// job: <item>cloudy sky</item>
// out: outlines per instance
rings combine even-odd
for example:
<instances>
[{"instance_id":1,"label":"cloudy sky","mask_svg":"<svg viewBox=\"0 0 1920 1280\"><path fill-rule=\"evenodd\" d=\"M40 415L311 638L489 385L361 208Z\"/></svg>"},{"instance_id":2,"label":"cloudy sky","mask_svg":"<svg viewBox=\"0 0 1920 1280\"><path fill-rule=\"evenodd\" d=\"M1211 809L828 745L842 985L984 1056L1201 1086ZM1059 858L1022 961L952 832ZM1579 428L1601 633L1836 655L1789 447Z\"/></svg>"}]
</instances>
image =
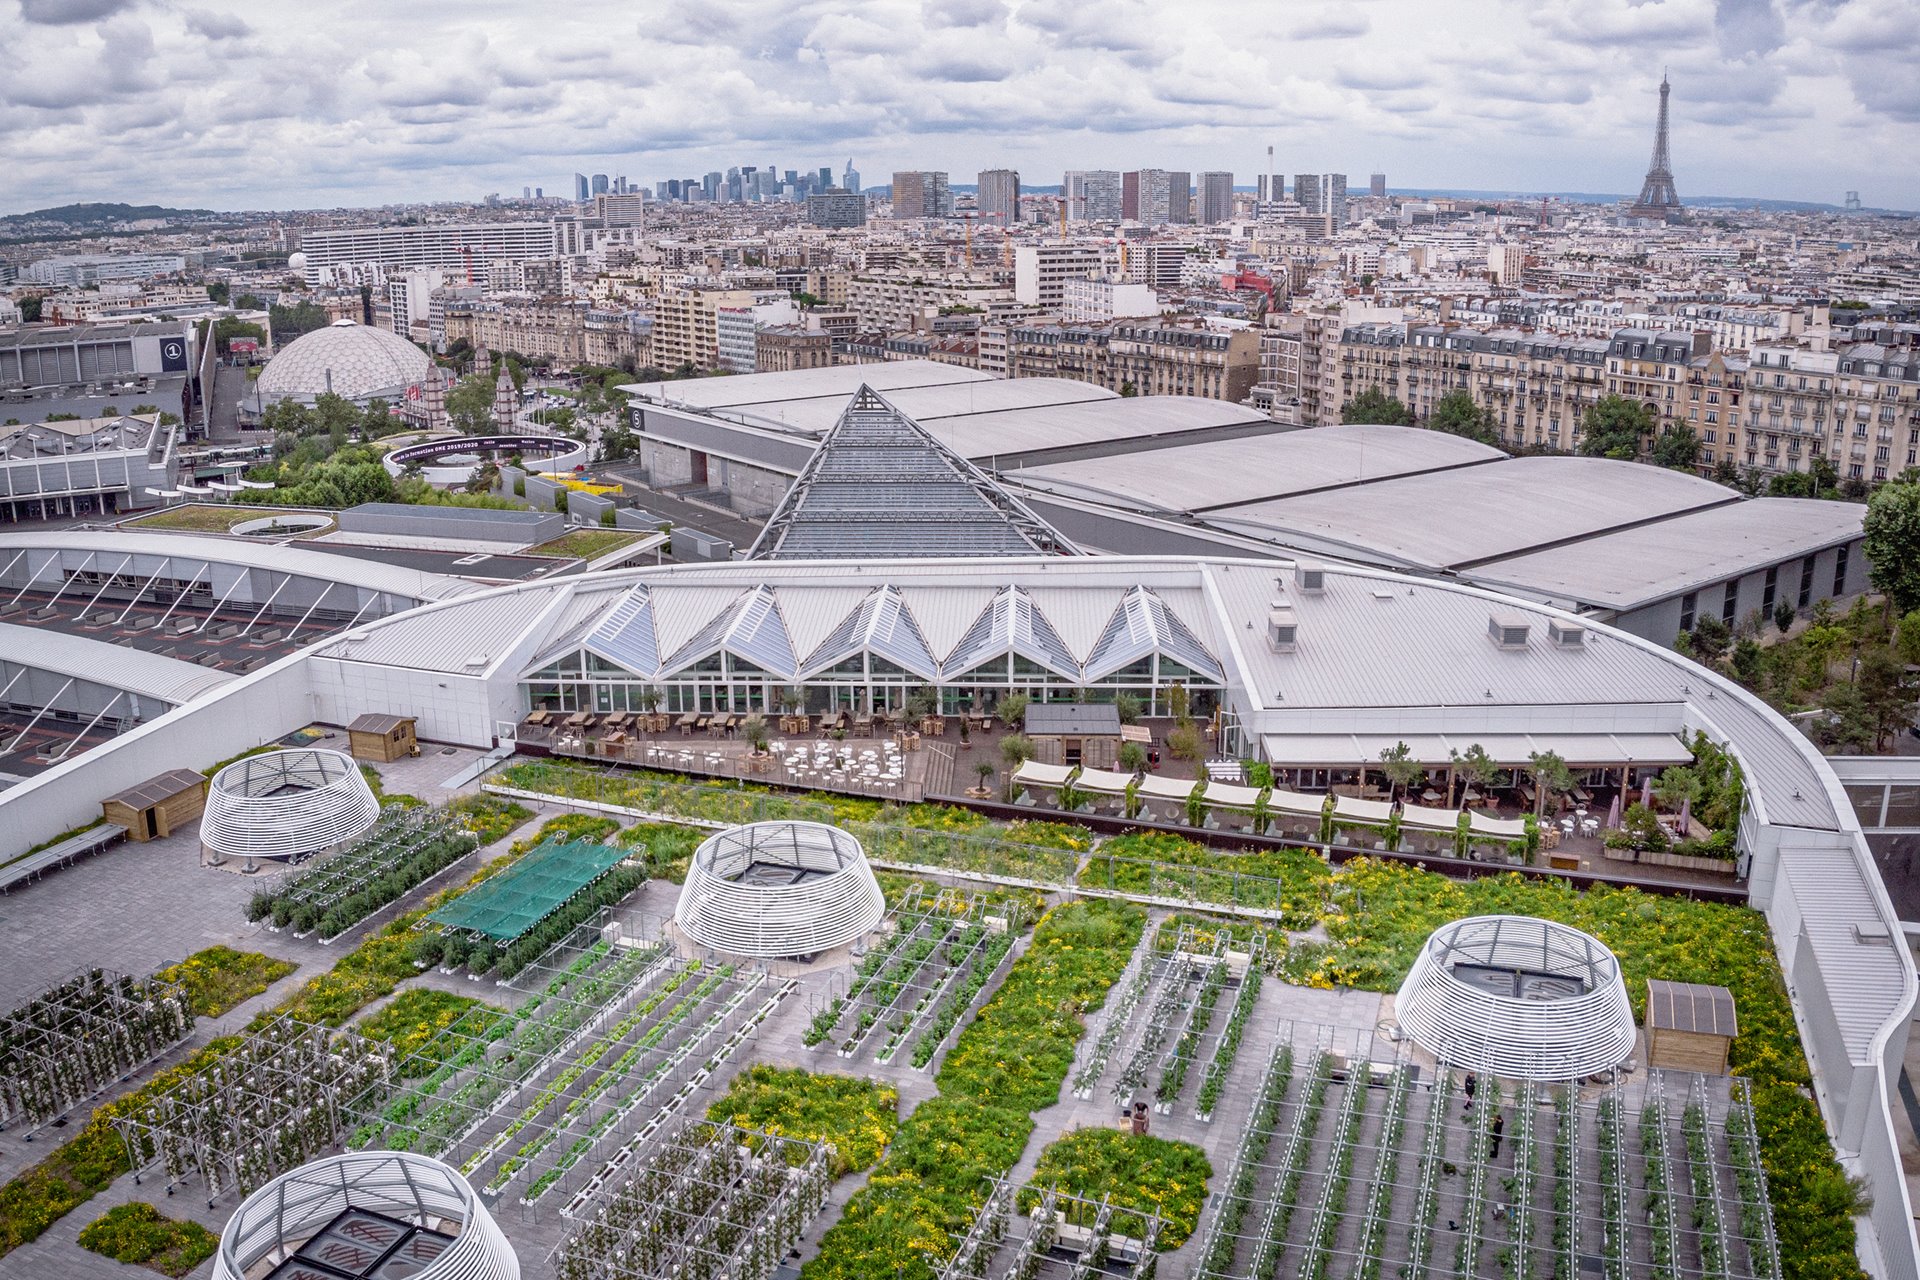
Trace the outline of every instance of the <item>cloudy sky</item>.
<instances>
[{"instance_id":1,"label":"cloudy sky","mask_svg":"<svg viewBox=\"0 0 1920 1280\"><path fill-rule=\"evenodd\" d=\"M86 199L229 208L321 207L568 190L576 169L651 181L747 163L801 168L854 161L868 182L884 183L895 167L941 168L968 182L980 167L1017 167L1030 183L1057 183L1063 167L1226 169L1249 186L1272 145L1278 170L1385 171L1394 187L1635 192L1650 150L1661 67L1673 78L1673 160L1681 193L1839 201L1847 188L1879 206L1920 208L1920 29L1912 0L890 0L650 0L646 3L344 0L226 4L216 0L0 0L0 43L11 69L0 83L0 212Z\"/></svg>"}]
</instances>

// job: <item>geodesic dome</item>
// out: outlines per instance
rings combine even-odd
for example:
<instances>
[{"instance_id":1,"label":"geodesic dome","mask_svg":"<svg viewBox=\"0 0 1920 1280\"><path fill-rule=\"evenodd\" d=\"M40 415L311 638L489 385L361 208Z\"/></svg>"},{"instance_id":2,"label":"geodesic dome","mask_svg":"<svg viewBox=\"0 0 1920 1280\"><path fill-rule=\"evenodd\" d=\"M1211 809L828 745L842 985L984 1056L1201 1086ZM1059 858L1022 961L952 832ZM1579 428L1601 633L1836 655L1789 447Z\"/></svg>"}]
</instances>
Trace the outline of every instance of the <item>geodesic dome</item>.
<instances>
[{"instance_id":1,"label":"geodesic dome","mask_svg":"<svg viewBox=\"0 0 1920 1280\"><path fill-rule=\"evenodd\" d=\"M397 405L409 387L425 380L432 362L419 347L394 333L344 320L298 337L271 358L256 381L254 393L262 406L290 397L308 403L327 391L359 403L378 397Z\"/></svg>"},{"instance_id":2,"label":"geodesic dome","mask_svg":"<svg viewBox=\"0 0 1920 1280\"><path fill-rule=\"evenodd\" d=\"M283 749L238 760L221 769L210 781L201 828L202 845L217 856L290 860L333 848L363 835L379 816L379 803L355 761L341 752L312 748Z\"/></svg>"},{"instance_id":3,"label":"geodesic dome","mask_svg":"<svg viewBox=\"0 0 1920 1280\"><path fill-rule=\"evenodd\" d=\"M216 1257L214 1280L234 1280L263 1275L314 1280L348 1277L362 1280L518 1280L521 1268L510 1244L462 1176L446 1165L423 1155L367 1150L319 1160L276 1177L244 1200L224 1229Z\"/></svg>"},{"instance_id":4,"label":"geodesic dome","mask_svg":"<svg viewBox=\"0 0 1920 1280\"><path fill-rule=\"evenodd\" d=\"M1395 998L1398 1022L1403 1031L1445 1063L1501 1076L1542 1080L1571 1080L1610 1070L1628 1058L1636 1043L1636 1027L1617 959L1601 942L1580 930L1535 917L1499 915L1463 918L1440 927L1429 937Z\"/></svg>"},{"instance_id":5,"label":"geodesic dome","mask_svg":"<svg viewBox=\"0 0 1920 1280\"><path fill-rule=\"evenodd\" d=\"M763 822L736 827L710 837L695 850L675 911L675 920L691 939L712 949L738 955L768 958L812 955L851 943L877 926L885 911L884 898L858 841L848 833L826 824L806 822Z\"/></svg>"}]
</instances>

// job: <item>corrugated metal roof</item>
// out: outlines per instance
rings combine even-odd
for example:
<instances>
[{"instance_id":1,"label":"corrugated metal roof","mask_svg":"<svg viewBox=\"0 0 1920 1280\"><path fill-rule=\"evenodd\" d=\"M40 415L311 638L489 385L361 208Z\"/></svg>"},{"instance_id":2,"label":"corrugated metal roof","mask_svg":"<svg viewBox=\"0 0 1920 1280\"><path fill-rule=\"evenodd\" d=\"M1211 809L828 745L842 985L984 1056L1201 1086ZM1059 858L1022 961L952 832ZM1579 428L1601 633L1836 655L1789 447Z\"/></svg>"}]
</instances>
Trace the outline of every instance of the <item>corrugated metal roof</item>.
<instances>
[{"instance_id":1,"label":"corrugated metal roof","mask_svg":"<svg viewBox=\"0 0 1920 1280\"><path fill-rule=\"evenodd\" d=\"M106 553L159 555L260 568L385 592L424 602L456 598L487 589L480 584L376 561L303 550L296 547L273 543L186 534L127 531L98 532L70 530L0 533L0 556L31 548L90 550ZM272 514L272 508L262 508L262 515Z\"/></svg>"},{"instance_id":2,"label":"corrugated metal roof","mask_svg":"<svg viewBox=\"0 0 1920 1280\"><path fill-rule=\"evenodd\" d=\"M791 587L775 592L795 650L801 656L811 655L836 627L850 615L872 591L871 587L836 587L810 589Z\"/></svg>"},{"instance_id":3,"label":"corrugated metal roof","mask_svg":"<svg viewBox=\"0 0 1920 1280\"><path fill-rule=\"evenodd\" d=\"M1472 572L1476 581L1624 611L1862 537L1866 508L1863 504L1809 499L1759 498L1681 515L1668 520L1480 565ZM1782 588L1797 587L1797 579Z\"/></svg>"},{"instance_id":4,"label":"corrugated metal roof","mask_svg":"<svg viewBox=\"0 0 1920 1280\"><path fill-rule=\"evenodd\" d=\"M118 803L134 809L143 809L189 790L205 787L208 781L205 775L189 769L181 768L167 771L107 798L103 803Z\"/></svg>"},{"instance_id":5,"label":"corrugated metal roof","mask_svg":"<svg viewBox=\"0 0 1920 1280\"><path fill-rule=\"evenodd\" d=\"M360 628L321 647L322 656L421 670L477 673L509 651L539 621L541 610L556 603L556 597L550 593L511 591L487 594L434 608L406 613ZM558 580L552 586L565 586L567 580Z\"/></svg>"},{"instance_id":6,"label":"corrugated metal roof","mask_svg":"<svg viewBox=\"0 0 1920 1280\"><path fill-rule=\"evenodd\" d=\"M0 661L21 665L179 706L237 679L237 675L151 652L64 632L0 623Z\"/></svg>"},{"instance_id":7,"label":"corrugated metal roof","mask_svg":"<svg viewBox=\"0 0 1920 1280\"><path fill-rule=\"evenodd\" d=\"M862 384L881 390L998 380L990 374L931 361L891 361L874 364L835 366L817 369L622 385L621 391L653 402L697 409L716 409L830 397L850 397Z\"/></svg>"},{"instance_id":8,"label":"corrugated metal roof","mask_svg":"<svg viewBox=\"0 0 1920 1280\"><path fill-rule=\"evenodd\" d=\"M1496 462L1505 457L1500 451L1464 438L1426 429L1367 425L1349 425L1171 446L1143 456L1131 453L1021 468L1006 473L1005 479L1033 489L1150 511L1192 511L1246 503L1333 487L1358 485L1445 468Z\"/></svg>"},{"instance_id":9,"label":"corrugated metal roof","mask_svg":"<svg viewBox=\"0 0 1920 1280\"><path fill-rule=\"evenodd\" d=\"M1040 415L1091 402L1101 405L1121 400L1115 393L1088 382L1061 378L1023 378L974 380L880 389L897 409L937 432L944 442L950 432L988 415L1007 415L1037 421ZM777 422L795 431L819 436L831 428L845 410L852 395L770 401L715 410L722 416Z\"/></svg>"},{"instance_id":10,"label":"corrugated metal roof","mask_svg":"<svg viewBox=\"0 0 1920 1280\"><path fill-rule=\"evenodd\" d=\"M910 586L901 588L901 595L936 659L944 660L968 629L996 596L998 589L992 586L971 586L957 583L951 586Z\"/></svg>"},{"instance_id":11,"label":"corrugated metal roof","mask_svg":"<svg viewBox=\"0 0 1920 1280\"><path fill-rule=\"evenodd\" d=\"M746 576L739 576L733 586L697 586L663 585L653 590L654 623L659 651L663 661L678 651L755 583Z\"/></svg>"},{"instance_id":12,"label":"corrugated metal roof","mask_svg":"<svg viewBox=\"0 0 1920 1280\"><path fill-rule=\"evenodd\" d=\"M1224 508L1208 513L1207 523L1283 541L1295 536L1362 552L1369 558L1428 569L1460 568L1570 539L1581 538L1740 499L1736 492L1700 478L1667 469L1594 458L1545 456L1518 458L1448 472L1411 475L1372 483L1360 491L1336 490Z\"/></svg>"},{"instance_id":13,"label":"corrugated metal roof","mask_svg":"<svg viewBox=\"0 0 1920 1280\"><path fill-rule=\"evenodd\" d=\"M1078 660L1083 663L1091 656L1094 647L1125 595L1124 589L1099 587L1083 588L1070 585L1052 585L1029 586L1028 593Z\"/></svg>"},{"instance_id":14,"label":"corrugated metal roof","mask_svg":"<svg viewBox=\"0 0 1920 1280\"><path fill-rule=\"evenodd\" d=\"M1871 1056L1873 1036L1902 1008L1912 964L1897 930L1887 937L1862 937L1855 925L1871 928L1883 919L1876 896L1851 847L1783 847L1780 852L1781 870L1792 886L1806 945L1812 946L1825 978L1824 988L1851 1061L1864 1064Z\"/></svg>"}]
</instances>

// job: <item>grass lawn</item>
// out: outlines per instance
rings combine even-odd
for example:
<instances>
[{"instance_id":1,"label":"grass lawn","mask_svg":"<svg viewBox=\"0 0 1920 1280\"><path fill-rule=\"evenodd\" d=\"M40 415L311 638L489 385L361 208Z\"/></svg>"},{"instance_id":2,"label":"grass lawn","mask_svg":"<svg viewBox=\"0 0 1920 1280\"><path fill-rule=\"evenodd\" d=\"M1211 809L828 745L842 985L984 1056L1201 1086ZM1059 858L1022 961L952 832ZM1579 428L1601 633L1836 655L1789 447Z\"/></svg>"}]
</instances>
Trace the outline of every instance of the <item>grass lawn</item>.
<instances>
[{"instance_id":1,"label":"grass lawn","mask_svg":"<svg viewBox=\"0 0 1920 1280\"><path fill-rule=\"evenodd\" d=\"M647 535L636 531L598 528L574 530L558 538L531 548L527 554L591 560L637 541Z\"/></svg>"},{"instance_id":2,"label":"grass lawn","mask_svg":"<svg viewBox=\"0 0 1920 1280\"><path fill-rule=\"evenodd\" d=\"M200 1017L216 1017L246 1000L265 991L272 983L292 972L297 966L290 962L256 953L240 951L224 946L215 946L191 955L185 960L160 971L157 976L166 981L182 981L186 986L194 1013Z\"/></svg>"}]
</instances>

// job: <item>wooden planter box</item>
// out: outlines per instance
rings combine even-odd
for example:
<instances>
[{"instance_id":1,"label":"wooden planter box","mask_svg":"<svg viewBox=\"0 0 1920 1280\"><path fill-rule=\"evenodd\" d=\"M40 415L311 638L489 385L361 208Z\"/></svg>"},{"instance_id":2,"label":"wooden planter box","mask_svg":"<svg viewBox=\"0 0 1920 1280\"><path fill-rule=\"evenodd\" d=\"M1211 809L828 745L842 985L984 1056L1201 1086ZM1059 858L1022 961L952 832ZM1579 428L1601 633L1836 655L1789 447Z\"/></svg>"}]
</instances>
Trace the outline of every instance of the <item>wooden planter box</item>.
<instances>
[{"instance_id":1,"label":"wooden planter box","mask_svg":"<svg viewBox=\"0 0 1920 1280\"><path fill-rule=\"evenodd\" d=\"M1736 870L1733 860L1682 855L1660 852L1608 848L1603 849L1604 858L1613 861L1679 868L1710 874L1733 876Z\"/></svg>"}]
</instances>

